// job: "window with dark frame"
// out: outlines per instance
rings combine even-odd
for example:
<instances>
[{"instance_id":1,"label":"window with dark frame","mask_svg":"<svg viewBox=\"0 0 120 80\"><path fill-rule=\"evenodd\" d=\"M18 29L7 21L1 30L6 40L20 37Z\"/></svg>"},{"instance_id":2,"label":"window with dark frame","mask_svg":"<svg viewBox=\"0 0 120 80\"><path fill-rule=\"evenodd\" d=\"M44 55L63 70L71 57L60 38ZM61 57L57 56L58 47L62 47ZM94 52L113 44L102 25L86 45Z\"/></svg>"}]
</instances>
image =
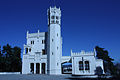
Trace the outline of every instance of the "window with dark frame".
<instances>
[{"instance_id":1,"label":"window with dark frame","mask_svg":"<svg viewBox=\"0 0 120 80\"><path fill-rule=\"evenodd\" d=\"M45 44L45 40L42 40L42 44Z\"/></svg>"},{"instance_id":2,"label":"window with dark frame","mask_svg":"<svg viewBox=\"0 0 120 80\"><path fill-rule=\"evenodd\" d=\"M84 70L83 61L79 61L79 70Z\"/></svg>"},{"instance_id":3,"label":"window with dark frame","mask_svg":"<svg viewBox=\"0 0 120 80\"><path fill-rule=\"evenodd\" d=\"M56 16L51 16L51 19L54 19L55 17Z\"/></svg>"},{"instance_id":4,"label":"window with dark frame","mask_svg":"<svg viewBox=\"0 0 120 80\"><path fill-rule=\"evenodd\" d=\"M85 61L85 70L90 70L89 65L89 61Z\"/></svg>"},{"instance_id":5,"label":"window with dark frame","mask_svg":"<svg viewBox=\"0 0 120 80\"><path fill-rule=\"evenodd\" d=\"M42 55L45 55L45 49L42 49Z\"/></svg>"},{"instance_id":6,"label":"window with dark frame","mask_svg":"<svg viewBox=\"0 0 120 80\"><path fill-rule=\"evenodd\" d=\"M26 55L28 52L28 48L26 48Z\"/></svg>"},{"instance_id":7,"label":"window with dark frame","mask_svg":"<svg viewBox=\"0 0 120 80\"><path fill-rule=\"evenodd\" d=\"M31 48L30 47L29 52L31 52Z\"/></svg>"},{"instance_id":8,"label":"window with dark frame","mask_svg":"<svg viewBox=\"0 0 120 80\"><path fill-rule=\"evenodd\" d=\"M52 20L51 23L54 24L55 22L56 21Z\"/></svg>"},{"instance_id":9,"label":"window with dark frame","mask_svg":"<svg viewBox=\"0 0 120 80\"><path fill-rule=\"evenodd\" d=\"M53 38L52 41L53 43Z\"/></svg>"},{"instance_id":10,"label":"window with dark frame","mask_svg":"<svg viewBox=\"0 0 120 80\"><path fill-rule=\"evenodd\" d=\"M57 17L56 15L56 19L59 19L58 15Z\"/></svg>"},{"instance_id":11,"label":"window with dark frame","mask_svg":"<svg viewBox=\"0 0 120 80\"><path fill-rule=\"evenodd\" d=\"M56 21L57 24L59 24L59 21Z\"/></svg>"},{"instance_id":12,"label":"window with dark frame","mask_svg":"<svg viewBox=\"0 0 120 80\"><path fill-rule=\"evenodd\" d=\"M34 45L34 40L33 43Z\"/></svg>"},{"instance_id":13,"label":"window with dark frame","mask_svg":"<svg viewBox=\"0 0 120 80\"><path fill-rule=\"evenodd\" d=\"M31 41L31 44L34 44L34 41Z\"/></svg>"}]
</instances>

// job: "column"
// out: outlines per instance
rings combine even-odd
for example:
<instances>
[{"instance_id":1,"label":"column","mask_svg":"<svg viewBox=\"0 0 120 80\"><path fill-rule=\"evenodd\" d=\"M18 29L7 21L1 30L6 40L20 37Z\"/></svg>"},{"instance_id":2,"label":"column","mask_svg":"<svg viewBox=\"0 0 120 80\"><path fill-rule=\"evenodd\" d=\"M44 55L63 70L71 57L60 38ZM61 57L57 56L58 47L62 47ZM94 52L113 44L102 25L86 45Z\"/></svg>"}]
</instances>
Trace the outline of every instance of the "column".
<instances>
[{"instance_id":1,"label":"column","mask_svg":"<svg viewBox=\"0 0 120 80\"><path fill-rule=\"evenodd\" d=\"M34 74L36 74L36 63L34 63Z\"/></svg>"},{"instance_id":2,"label":"column","mask_svg":"<svg viewBox=\"0 0 120 80\"><path fill-rule=\"evenodd\" d=\"M41 62L40 65L40 75L42 73L41 70Z\"/></svg>"}]
</instances>

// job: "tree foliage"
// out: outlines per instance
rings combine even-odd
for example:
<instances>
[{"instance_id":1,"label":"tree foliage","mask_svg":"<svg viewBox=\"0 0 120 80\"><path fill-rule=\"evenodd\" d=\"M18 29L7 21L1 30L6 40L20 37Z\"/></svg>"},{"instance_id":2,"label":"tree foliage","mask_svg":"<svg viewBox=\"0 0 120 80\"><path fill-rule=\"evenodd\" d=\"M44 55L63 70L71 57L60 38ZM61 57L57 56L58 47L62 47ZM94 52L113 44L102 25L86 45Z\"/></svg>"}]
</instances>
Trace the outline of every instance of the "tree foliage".
<instances>
[{"instance_id":1,"label":"tree foliage","mask_svg":"<svg viewBox=\"0 0 120 80\"><path fill-rule=\"evenodd\" d=\"M102 59L103 60L104 68L105 73L109 73L109 74L113 75L117 72L115 72L115 67L112 61L114 61L114 59L113 59L108 55L108 51L106 50L103 49L105 48L101 48L98 46L95 47L97 54L96 56L98 59Z\"/></svg>"},{"instance_id":2,"label":"tree foliage","mask_svg":"<svg viewBox=\"0 0 120 80\"><path fill-rule=\"evenodd\" d=\"M22 61L20 56L21 52L21 48L17 47L17 46L13 48L8 44L4 46L3 47L2 52L0 49L2 56L1 54L0 61L0 72L20 72L21 71Z\"/></svg>"}]
</instances>

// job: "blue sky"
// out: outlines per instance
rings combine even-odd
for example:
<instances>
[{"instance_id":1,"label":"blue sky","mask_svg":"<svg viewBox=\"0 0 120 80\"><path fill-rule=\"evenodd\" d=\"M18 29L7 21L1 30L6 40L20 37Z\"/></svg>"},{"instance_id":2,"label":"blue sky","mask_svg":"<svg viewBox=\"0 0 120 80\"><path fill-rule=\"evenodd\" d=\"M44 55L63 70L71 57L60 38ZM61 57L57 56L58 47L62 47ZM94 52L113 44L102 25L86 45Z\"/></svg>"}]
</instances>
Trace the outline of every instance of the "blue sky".
<instances>
[{"instance_id":1,"label":"blue sky","mask_svg":"<svg viewBox=\"0 0 120 80\"><path fill-rule=\"evenodd\" d=\"M26 33L28 29L31 32L37 32L38 28L41 32L47 31L48 28L47 23L47 10L50 6L54 6L54 3L57 7L61 6L60 7L62 11L62 22L61 29L62 27L63 45L63 55L65 56L70 55L70 50L73 49L73 51L78 52L82 50L89 51L93 51L93 48L98 45L99 46L104 48L108 51L110 56L116 60L114 61L120 61L120 11L120 1L118 0L68 0L55 0L55 4L53 0L0 0L0 45L2 46L7 44L8 43L13 46L19 46L23 51L23 46L26 42Z\"/></svg>"}]
</instances>

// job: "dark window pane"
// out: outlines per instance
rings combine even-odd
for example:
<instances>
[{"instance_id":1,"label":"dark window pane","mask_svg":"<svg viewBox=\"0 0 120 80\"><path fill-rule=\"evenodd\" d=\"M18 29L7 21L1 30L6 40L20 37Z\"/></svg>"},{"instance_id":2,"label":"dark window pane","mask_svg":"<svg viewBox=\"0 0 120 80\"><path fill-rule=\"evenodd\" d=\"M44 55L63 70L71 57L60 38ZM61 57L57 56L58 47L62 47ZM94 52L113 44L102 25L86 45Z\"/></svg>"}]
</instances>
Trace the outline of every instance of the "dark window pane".
<instances>
[{"instance_id":1,"label":"dark window pane","mask_svg":"<svg viewBox=\"0 0 120 80\"><path fill-rule=\"evenodd\" d=\"M28 53L28 48L26 48L26 53Z\"/></svg>"},{"instance_id":2,"label":"dark window pane","mask_svg":"<svg viewBox=\"0 0 120 80\"><path fill-rule=\"evenodd\" d=\"M79 61L79 70L84 70L83 61Z\"/></svg>"},{"instance_id":3,"label":"dark window pane","mask_svg":"<svg viewBox=\"0 0 120 80\"><path fill-rule=\"evenodd\" d=\"M59 21L56 21L57 24L59 24Z\"/></svg>"},{"instance_id":4,"label":"dark window pane","mask_svg":"<svg viewBox=\"0 0 120 80\"><path fill-rule=\"evenodd\" d=\"M89 61L85 61L85 70L89 70Z\"/></svg>"},{"instance_id":5,"label":"dark window pane","mask_svg":"<svg viewBox=\"0 0 120 80\"><path fill-rule=\"evenodd\" d=\"M56 19L59 19L58 15L57 17L56 15Z\"/></svg>"},{"instance_id":6,"label":"dark window pane","mask_svg":"<svg viewBox=\"0 0 120 80\"><path fill-rule=\"evenodd\" d=\"M45 51L46 50L42 49L42 55L45 55Z\"/></svg>"},{"instance_id":7,"label":"dark window pane","mask_svg":"<svg viewBox=\"0 0 120 80\"><path fill-rule=\"evenodd\" d=\"M54 19L55 17L56 16L51 16L51 19Z\"/></svg>"},{"instance_id":8,"label":"dark window pane","mask_svg":"<svg viewBox=\"0 0 120 80\"><path fill-rule=\"evenodd\" d=\"M31 48L30 47L29 52L31 52Z\"/></svg>"}]
</instances>

